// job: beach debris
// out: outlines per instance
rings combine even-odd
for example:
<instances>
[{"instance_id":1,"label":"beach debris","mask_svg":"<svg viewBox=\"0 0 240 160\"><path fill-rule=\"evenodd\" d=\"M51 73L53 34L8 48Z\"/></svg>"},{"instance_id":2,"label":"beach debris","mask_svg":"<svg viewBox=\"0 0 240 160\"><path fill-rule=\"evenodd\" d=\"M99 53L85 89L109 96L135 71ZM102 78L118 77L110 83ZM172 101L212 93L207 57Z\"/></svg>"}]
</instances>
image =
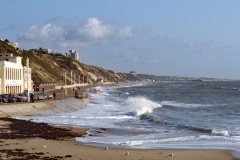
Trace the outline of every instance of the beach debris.
<instances>
[{"instance_id":1,"label":"beach debris","mask_svg":"<svg viewBox=\"0 0 240 160\"><path fill-rule=\"evenodd\" d=\"M128 152L124 155L128 156L130 153Z\"/></svg>"},{"instance_id":2,"label":"beach debris","mask_svg":"<svg viewBox=\"0 0 240 160\"><path fill-rule=\"evenodd\" d=\"M66 155L65 158L71 158L73 156L71 155Z\"/></svg>"},{"instance_id":3,"label":"beach debris","mask_svg":"<svg viewBox=\"0 0 240 160\"><path fill-rule=\"evenodd\" d=\"M171 153L169 156L173 157L174 155L174 153Z\"/></svg>"},{"instance_id":4,"label":"beach debris","mask_svg":"<svg viewBox=\"0 0 240 160\"><path fill-rule=\"evenodd\" d=\"M105 146L105 150L108 150L110 148L106 147Z\"/></svg>"},{"instance_id":5,"label":"beach debris","mask_svg":"<svg viewBox=\"0 0 240 160\"><path fill-rule=\"evenodd\" d=\"M47 148L47 146L45 145L43 145L43 148Z\"/></svg>"},{"instance_id":6,"label":"beach debris","mask_svg":"<svg viewBox=\"0 0 240 160\"><path fill-rule=\"evenodd\" d=\"M35 154L40 155L44 155L44 153L42 152L35 152Z\"/></svg>"}]
</instances>

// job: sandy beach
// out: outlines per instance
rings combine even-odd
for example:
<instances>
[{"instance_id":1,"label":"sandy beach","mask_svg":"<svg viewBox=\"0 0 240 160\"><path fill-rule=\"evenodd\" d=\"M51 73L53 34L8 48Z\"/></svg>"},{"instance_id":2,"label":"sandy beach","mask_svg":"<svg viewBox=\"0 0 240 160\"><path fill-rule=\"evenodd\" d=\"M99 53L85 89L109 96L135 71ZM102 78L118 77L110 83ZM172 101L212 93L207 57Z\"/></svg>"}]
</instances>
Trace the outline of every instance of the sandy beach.
<instances>
[{"instance_id":1,"label":"sandy beach","mask_svg":"<svg viewBox=\"0 0 240 160\"><path fill-rule=\"evenodd\" d=\"M31 103L4 105L0 105L0 139L1 143L0 148L0 159L54 159L58 160L62 159L85 160L91 160L95 159L102 160L124 160L122 159L131 160L160 160L158 159L167 160L207 160L232 160L236 159L230 154L230 151L222 150L200 150L190 149L186 150L180 149L137 149L117 148L113 148L106 146L100 147L90 146L74 141L75 137L83 136L89 130L86 128L82 128L78 129L69 127L56 127L41 123L34 123L29 121L14 119L10 117L18 115L26 116L29 115L34 115L42 113L55 113L79 110L84 106L86 102L82 102L78 99L70 97L65 99L61 98L54 100ZM58 110L58 104L68 104L68 110Z\"/></svg>"}]
</instances>

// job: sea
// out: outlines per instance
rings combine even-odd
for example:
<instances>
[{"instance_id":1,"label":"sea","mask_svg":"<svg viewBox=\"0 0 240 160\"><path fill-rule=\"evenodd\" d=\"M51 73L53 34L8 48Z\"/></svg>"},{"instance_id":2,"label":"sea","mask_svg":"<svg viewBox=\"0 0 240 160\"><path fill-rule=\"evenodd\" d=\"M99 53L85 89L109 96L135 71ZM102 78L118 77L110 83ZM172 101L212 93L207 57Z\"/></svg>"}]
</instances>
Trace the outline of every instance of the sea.
<instances>
[{"instance_id":1,"label":"sea","mask_svg":"<svg viewBox=\"0 0 240 160\"><path fill-rule=\"evenodd\" d=\"M99 86L95 88L98 92L88 91L90 99L86 106L80 110L68 113L44 114L23 118L38 122L43 122L55 125L70 126L82 128L85 127L90 129L86 135L82 137L76 137L75 140L89 145L111 146L116 147L160 149L160 148L189 149L221 149L234 151L235 155L239 156L240 150L240 81L154 81L141 82L127 83L110 86Z\"/></svg>"}]
</instances>

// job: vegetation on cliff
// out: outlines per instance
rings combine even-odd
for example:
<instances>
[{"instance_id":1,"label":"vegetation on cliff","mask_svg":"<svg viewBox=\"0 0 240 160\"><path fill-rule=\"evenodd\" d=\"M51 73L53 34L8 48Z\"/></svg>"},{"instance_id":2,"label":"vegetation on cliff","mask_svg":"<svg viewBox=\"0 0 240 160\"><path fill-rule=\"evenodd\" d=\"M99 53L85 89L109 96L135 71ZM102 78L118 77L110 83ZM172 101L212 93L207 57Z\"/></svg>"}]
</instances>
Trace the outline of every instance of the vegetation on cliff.
<instances>
[{"instance_id":1,"label":"vegetation on cliff","mask_svg":"<svg viewBox=\"0 0 240 160\"><path fill-rule=\"evenodd\" d=\"M26 65L26 60L28 56L29 60L29 64L32 71L32 80L35 82L56 82L58 86L63 84L65 75L66 75L66 84L73 84L84 83L82 82L93 84L100 81L105 82L122 82L136 80L140 80L139 76L126 73L117 73L113 71L104 69L100 67L89 65L84 64L70 58L62 54L49 54L40 49L32 51L28 50L17 51L14 47L8 45L7 40L4 41L0 41L0 53L12 53L16 56L20 56L23 57L22 61L23 65Z\"/></svg>"},{"instance_id":2,"label":"vegetation on cliff","mask_svg":"<svg viewBox=\"0 0 240 160\"><path fill-rule=\"evenodd\" d=\"M9 40L5 39L4 41L0 40L0 53L12 53L16 54L17 52L17 50L13 47L8 44Z\"/></svg>"}]
</instances>

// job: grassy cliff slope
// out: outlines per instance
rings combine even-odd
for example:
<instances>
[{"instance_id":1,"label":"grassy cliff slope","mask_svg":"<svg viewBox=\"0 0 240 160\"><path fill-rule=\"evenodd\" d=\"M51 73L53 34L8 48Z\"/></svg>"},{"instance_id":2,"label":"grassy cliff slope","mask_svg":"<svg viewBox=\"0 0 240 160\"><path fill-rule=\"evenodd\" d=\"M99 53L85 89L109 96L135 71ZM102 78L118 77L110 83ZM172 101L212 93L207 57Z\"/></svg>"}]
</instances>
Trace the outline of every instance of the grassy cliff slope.
<instances>
[{"instance_id":1,"label":"grassy cliff slope","mask_svg":"<svg viewBox=\"0 0 240 160\"><path fill-rule=\"evenodd\" d=\"M50 54L46 53L42 50L31 51L25 50L18 52L12 46L8 45L6 41L0 41L0 53L12 53L16 56L20 56L23 57L23 62L22 60L23 65L26 65L26 60L28 56L30 63L29 65L32 70L32 80L35 82L56 82L58 86L64 84L64 76L66 72L66 78L67 84L71 84L71 79L73 83L79 83L79 79L81 83L86 82L93 84L100 81L107 82L120 82L136 80L141 80L138 76L125 73L116 73L113 71L104 69L100 67L89 65L84 64L65 56L61 54Z\"/></svg>"}]
</instances>

